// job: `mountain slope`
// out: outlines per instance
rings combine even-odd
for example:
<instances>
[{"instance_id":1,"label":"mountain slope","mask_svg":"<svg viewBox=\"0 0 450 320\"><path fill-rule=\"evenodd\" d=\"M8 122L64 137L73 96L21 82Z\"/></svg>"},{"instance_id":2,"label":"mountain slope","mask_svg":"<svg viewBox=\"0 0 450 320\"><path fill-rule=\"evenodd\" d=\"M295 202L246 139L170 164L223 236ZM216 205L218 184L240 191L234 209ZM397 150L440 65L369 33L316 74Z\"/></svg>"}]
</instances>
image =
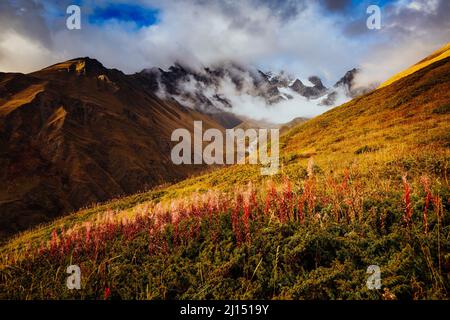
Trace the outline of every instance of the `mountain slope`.
<instances>
[{"instance_id":1,"label":"mountain slope","mask_svg":"<svg viewBox=\"0 0 450 320\"><path fill-rule=\"evenodd\" d=\"M450 155L450 57L436 62L385 87L367 94L293 128L281 140L281 170L279 175L270 178L261 176L258 166L236 165L186 180L173 185L118 200L99 207L84 210L14 239L1 248L3 284L0 288L0 297L97 299L110 290L113 298L132 299L367 299L447 299L450 288L450 243L447 235L450 229L448 176ZM68 291L65 286L65 275L60 270L73 262L83 269L82 291ZM366 285L368 265L379 265L382 271L382 290L369 290ZM30 280L30 269L35 277Z\"/></svg>"},{"instance_id":2,"label":"mountain slope","mask_svg":"<svg viewBox=\"0 0 450 320\"><path fill-rule=\"evenodd\" d=\"M380 85L380 88L387 86L398 80L411 74L433 63L446 58L450 56L450 42L444 46L430 55L419 62L415 64L409 68L395 75Z\"/></svg>"},{"instance_id":3,"label":"mountain slope","mask_svg":"<svg viewBox=\"0 0 450 320\"><path fill-rule=\"evenodd\" d=\"M117 70L107 70L96 59L80 58L54 65L32 74L0 74L0 163L2 167L0 182L5 187L0 190L0 236L6 235L52 219L56 216L96 202L108 200L115 196L128 194L164 183L179 180L199 171L198 167L174 166L170 158L170 151L173 144L170 140L171 132L177 128L192 128L194 120L204 120L204 126L222 129L220 125L206 116L172 102L162 100L148 92L130 77Z\"/></svg>"}]
</instances>

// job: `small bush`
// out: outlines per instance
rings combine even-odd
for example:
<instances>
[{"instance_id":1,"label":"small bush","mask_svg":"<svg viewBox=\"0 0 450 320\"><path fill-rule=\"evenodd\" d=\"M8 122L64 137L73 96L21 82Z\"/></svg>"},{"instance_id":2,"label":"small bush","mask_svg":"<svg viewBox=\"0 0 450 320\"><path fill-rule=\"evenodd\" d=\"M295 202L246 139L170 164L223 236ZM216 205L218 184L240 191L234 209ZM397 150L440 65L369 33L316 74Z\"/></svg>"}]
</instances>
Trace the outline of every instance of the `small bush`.
<instances>
[{"instance_id":1,"label":"small bush","mask_svg":"<svg viewBox=\"0 0 450 320\"><path fill-rule=\"evenodd\" d=\"M380 149L376 146L370 146L366 145L360 148L355 151L355 154L360 154L374 152Z\"/></svg>"},{"instance_id":2,"label":"small bush","mask_svg":"<svg viewBox=\"0 0 450 320\"><path fill-rule=\"evenodd\" d=\"M449 114L450 112L450 103L448 104L446 104L436 108L431 112L434 114Z\"/></svg>"}]
</instances>

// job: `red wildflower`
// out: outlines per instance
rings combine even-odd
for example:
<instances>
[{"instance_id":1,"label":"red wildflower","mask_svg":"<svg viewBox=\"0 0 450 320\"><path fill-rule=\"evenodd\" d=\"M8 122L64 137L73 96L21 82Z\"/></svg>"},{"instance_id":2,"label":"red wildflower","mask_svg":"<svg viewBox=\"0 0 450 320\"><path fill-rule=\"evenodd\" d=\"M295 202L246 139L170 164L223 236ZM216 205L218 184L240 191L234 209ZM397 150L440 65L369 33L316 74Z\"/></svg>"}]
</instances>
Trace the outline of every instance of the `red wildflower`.
<instances>
[{"instance_id":1,"label":"red wildflower","mask_svg":"<svg viewBox=\"0 0 450 320\"><path fill-rule=\"evenodd\" d=\"M239 245L240 245L242 241L242 236L240 226L241 205L243 201L243 195L239 193L236 198L235 202L235 206L232 212L231 220L232 224L232 228L236 238L238 246Z\"/></svg>"},{"instance_id":2,"label":"red wildflower","mask_svg":"<svg viewBox=\"0 0 450 320\"><path fill-rule=\"evenodd\" d=\"M411 189L409 184L407 181L407 176L405 175L402 177L404 189L404 196L405 210L404 219L407 225L409 225L411 221L412 215L411 198L410 200L411 193Z\"/></svg>"},{"instance_id":3,"label":"red wildflower","mask_svg":"<svg viewBox=\"0 0 450 320\"><path fill-rule=\"evenodd\" d=\"M110 296L111 292L109 287L107 287L104 292L104 300L108 300Z\"/></svg>"},{"instance_id":4,"label":"red wildflower","mask_svg":"<svg viewBox=\"0 0 450 320\"><path fill-rule=\"evenodd\" d=\"M246 241L249 242L250 240L250 222L249 224L250 212L249 203L248 201L244 201L244 208L243 206L244 211L242 219L243 219L243 225L244 225Z\"/></svg>"},{"instance_id":5,"label":"red wildflower","mask_svg":"<svg viewBox=\"0 0 450 320\"><path fill-rule=\"evenodd\" d=\"M427 214L430 202L430 201L432 198L432 196L429 185L429 181L428 177L425 176L421 178L422 183L424 187L424 190L426 194L425 199L425 203L423 215L423 221L425 235L428 231L428 227Z\"/></svg>"}]
</instances>

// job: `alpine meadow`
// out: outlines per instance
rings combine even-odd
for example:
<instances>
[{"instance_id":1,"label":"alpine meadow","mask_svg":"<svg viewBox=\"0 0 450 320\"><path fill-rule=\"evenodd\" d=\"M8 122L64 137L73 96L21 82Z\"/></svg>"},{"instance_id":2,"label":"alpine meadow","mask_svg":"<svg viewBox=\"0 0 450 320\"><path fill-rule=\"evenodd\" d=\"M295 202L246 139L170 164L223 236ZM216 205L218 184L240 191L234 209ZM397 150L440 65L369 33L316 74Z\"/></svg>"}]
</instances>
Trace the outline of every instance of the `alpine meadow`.
<instances>
[{"instance_id":1,"label":"alpine meadow","mask_svg":"<svg viewBox=\"0 0 450 320\"><path fill-rule=\"evenodd\" d=\"M332 23L337 15L345 18L359 8L332 9L321 2L289 11L277 2L261 2L250 15L245 9L254 2L199 4L195 1L183 1L145 7L125 2L85 11L82 1L80 14L91 15L66 33L98 42L98 48L86 49L82 44L72 45L53 32L52 45L66 44L70 59L52 46L30 70L17 68L14 55L4 55L18 72L0 72L0 300L422 300L448 300L450 291L450 44L445 44L439 36L448 40L450 27L436 10L433 20L441 34L426 30L441 47L414 44L389 18L404 24L431 16L432 1L412 1L403 9L403 1L379 1L382 17L380 30L366 30L364 6L362 28L368 33L399 40L395 47L391 42L359 36L350 23L342 34L326 37L317 21L314 38L301 31L296 44L280 39L305 18ZM350 33L356 42L380 45L380 51L336 51ZM198 24L211 23L211 28L191 26L196 39L185 39L187 31L170 21L176 16L182 25L199 16ZM322 51L309 52L308 46L328 51L335 59L332 65L323 62ZM204 312L213 315L213 308L188 306L181 312ZM238 148L229 149L228 132L238 132ZM0 70L8 71L3 55L0 36ZM161 67L137 71L148 62ZM314 43L322 35L330 48ZM228 45L241 52L237 58L229 52ZM318 73L306 79L298 74L311 74L309 67ZM176 45L164 42L169 33ZM273 41L263 45L253 37ZM279 65L292 72L275 71ZM6 4L0 15L8 16ZM449 3L436 1L445 9ZM281 30L272 36L271 28ZM42 30L36 27L34 37Z\"/></svg>"}]
</instances>

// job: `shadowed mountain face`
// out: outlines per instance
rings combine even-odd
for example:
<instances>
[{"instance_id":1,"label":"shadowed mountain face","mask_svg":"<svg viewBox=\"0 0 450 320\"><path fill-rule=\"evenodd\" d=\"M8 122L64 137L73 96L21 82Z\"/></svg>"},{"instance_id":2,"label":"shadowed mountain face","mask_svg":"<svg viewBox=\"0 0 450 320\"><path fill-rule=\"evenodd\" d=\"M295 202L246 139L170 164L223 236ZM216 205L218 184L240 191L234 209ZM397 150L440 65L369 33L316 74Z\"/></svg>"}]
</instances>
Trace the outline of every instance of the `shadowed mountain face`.
<instances>
[{"instance_id":1,"label":"shadowed mountain face","mask_svg":"<svg viewBox=\"0 0 450 320\"><path fill-rule=\"evenodd\" d=\"M327 92L327 88L323 85L321 79L315 76L313 76L309 78L309 80L314 86L306 86L298 79L290 86L293 90L305 97L310 98L318 98L322 96Z\"/></svg>"},{"instance_id":2,"label":"shadowed mountain face","mask_svg":"<svg viewBox=\"0 0 450 320\"><path fill-rule=\"evenodd\" d=\"M179 65L171 66L167 72L157 68L146 69L131 76L136 81L140 83L147 91L160 96L166 99L174 100L185 106L208 115L226 128L233 128L243 121L231 112L231 104L225 97L215 94L211 97L205 94L208 87L217 88L222 73L218 74L219 71L211 71L207 69L205 74L200 74Z\"/></svg>"},{"instance_id":3,"label":"shadowed mountain face","mask_svg":"<svg viewBox=\"0 0 450 320\"><path fill-rule=\"evenodd\" d=\"M174 166L170 158L170 152L174 142L170 141L172 131L177 128L186 128L192 130L194 120L203 120L205 127L224 128L206 116L173 102L164 101L152 94L136 80L117 70L106 69L98 61L87 58L80 58L61 63L31 74L0 73L0 185L0 238L92 203L107 200L115 196L137 192L146 188L184 178L202 169L200 166Z\"/></svg>"}]
</instances>

